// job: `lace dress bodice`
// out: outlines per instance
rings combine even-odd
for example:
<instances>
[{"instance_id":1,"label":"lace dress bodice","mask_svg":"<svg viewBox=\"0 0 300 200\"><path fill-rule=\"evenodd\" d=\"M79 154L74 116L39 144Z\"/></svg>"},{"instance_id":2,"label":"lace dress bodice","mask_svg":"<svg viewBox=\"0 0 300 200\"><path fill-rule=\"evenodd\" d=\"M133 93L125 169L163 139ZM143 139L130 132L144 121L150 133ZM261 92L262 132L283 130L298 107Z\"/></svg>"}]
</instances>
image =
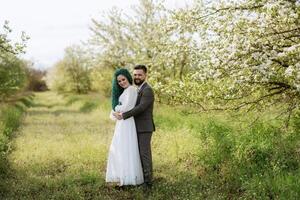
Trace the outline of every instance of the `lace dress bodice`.
<instances>
[{"instance_id":1,"label":"lace dress bodice","mask_svg":"<svg viewBox=\"0 0 300 200\"><path fill-rule=\"evenodd\" d=\"M128 86L123 92L119 98L119 105L116 106L115 109L116 112L126 112L134 108L135 104L136 104L137 96L137 89L133 86ZM112 115L114 111L112 110L110 114L110 118L113 120L116 120L116 118Z\"/></svg>"}]
</instances>

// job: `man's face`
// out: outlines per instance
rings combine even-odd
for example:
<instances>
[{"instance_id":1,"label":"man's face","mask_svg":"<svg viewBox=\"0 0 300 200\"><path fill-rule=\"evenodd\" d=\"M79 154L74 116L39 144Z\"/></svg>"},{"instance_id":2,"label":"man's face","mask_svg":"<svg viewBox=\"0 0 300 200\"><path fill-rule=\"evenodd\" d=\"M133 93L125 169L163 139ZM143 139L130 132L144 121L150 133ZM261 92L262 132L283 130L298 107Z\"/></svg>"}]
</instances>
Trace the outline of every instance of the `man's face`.
<instances>
[{"instance_id":1,"label":"man's face","mask_svg":"<svg viewBox=\"0 0 300 200\"><path fill-rule=\"evenodd\" d=\"M134 83L139 86L140 85L145 81L146 77L146 76L145 72L141 69L137 69L133 71L134 79Z\"/></svg>"}]
</instances>

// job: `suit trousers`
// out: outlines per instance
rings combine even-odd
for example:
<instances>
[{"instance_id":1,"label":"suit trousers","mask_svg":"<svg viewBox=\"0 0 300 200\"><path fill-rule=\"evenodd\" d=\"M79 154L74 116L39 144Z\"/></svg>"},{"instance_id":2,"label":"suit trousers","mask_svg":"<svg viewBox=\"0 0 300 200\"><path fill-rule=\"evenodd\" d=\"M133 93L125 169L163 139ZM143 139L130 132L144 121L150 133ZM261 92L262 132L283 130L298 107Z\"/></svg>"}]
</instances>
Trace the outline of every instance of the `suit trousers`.
<instances>
[{"instance_id":1,"label":"suit trousers","mask_svg":"<svg viewBox=\"0 0 300 200\"><path fill-rule=\"evenodd\" d=\"M141 161L143 170L144 178L144 182L147 183L151 183L152 179L152 170L153 172L152 165L152 159L151 146L151 142L152 132L148 132L144 133L145 132L140 132L136 135L138 135L138 143Z\"/></svg>"}]
</instances>

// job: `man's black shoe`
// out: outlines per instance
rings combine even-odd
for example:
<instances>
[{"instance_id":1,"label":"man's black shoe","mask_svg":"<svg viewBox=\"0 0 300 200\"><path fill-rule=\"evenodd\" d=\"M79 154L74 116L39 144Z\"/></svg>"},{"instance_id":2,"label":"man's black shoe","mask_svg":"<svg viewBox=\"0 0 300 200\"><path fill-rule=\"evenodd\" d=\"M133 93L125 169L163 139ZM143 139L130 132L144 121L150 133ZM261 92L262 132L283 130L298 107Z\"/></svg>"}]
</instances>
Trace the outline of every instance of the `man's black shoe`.
<instances>
[{"instance_id":1,"label":"man's black shoe","mask_svg":"<svg viewBox=\"0 0 300 200\"><path fill-rule=\"evenodd\" d=\"M125 186L120 186L118 185L113 187L117 190L124 190L125 188Z\"/></svg>"},{"instance_id":2,"label":"man's black shoe","mask_svg":"<svg viewBox=\"0 0 300 200\"><path fill-rule=\"evenodd\" d=\"M142 189L146 189L147 190L152 189L152 183L148 182L143 183L141 186L144 188Z\"/></svg>"}]
</instances>

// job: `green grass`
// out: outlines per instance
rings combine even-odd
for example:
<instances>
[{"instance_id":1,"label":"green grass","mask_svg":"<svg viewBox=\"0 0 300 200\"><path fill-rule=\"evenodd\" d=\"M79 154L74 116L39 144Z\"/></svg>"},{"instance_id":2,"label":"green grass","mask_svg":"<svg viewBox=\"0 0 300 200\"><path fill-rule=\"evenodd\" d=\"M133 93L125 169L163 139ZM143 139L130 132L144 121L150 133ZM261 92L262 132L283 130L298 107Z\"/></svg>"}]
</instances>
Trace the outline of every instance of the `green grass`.
<instances>
[{"instance_id":1,"label":"green grass","mask_svg":"<svg viewBox=\"0 0 300 200\"><path fill-rule=\"evenodd\" d=\"M21 118L23 113L28 107L32 106L32 96L24 96L12 104L11 105L5 104L3 104L0 108L0 154L5 154L7 153L9 140L13 133L17 130L21 123Z\"/></svg>"},{"instance_id":2,"label":"green grass","mask_svg":"<svg viewBox=\"0 0 300 200\"><path fill-rule=\"evenodd\" d=\"M22 117L25 110L32 105L32 96L27 95L18 100L17 100L12 104L1 104L0 109L0 195L4 194L3 193L2 190L6 187L3 180L7 177L10 166L9 167L9 162L7 158L12 149L11 142L11 140L14 135L14 134L18 129L21 123Z\"/></svg>"},{"instance_id":3,"label":"green grass","mask_svg":"<svg viewBox=\"0 0 300 200\"><path fill-rule=\"evenodd\" d=\"M299 121L295 118L293 128L288 132L283 132L278 126L276 121L270 121L269 116L263 117L259 121L252 123L257 115L249 116L226 113L202 113L190 115L180 108L174 108L162 105L155 105L155 119L157 130L154 134L152 142L154 170L154 187L150 193L145 193L140 187L132 187L122 191L116 190L105 183L105 173L108 150L112 138L114 123L109 120L110 104L109 100L98 94L80 95L60 95L50 92L36 94L33 106L28 111L18 132L11 145L12 150L9 155L6 176L0 184L0 199L156 199L294 199L299 197L300 185L299 155L300 135L298 127Z\"/></svg>"}]
</instances>

